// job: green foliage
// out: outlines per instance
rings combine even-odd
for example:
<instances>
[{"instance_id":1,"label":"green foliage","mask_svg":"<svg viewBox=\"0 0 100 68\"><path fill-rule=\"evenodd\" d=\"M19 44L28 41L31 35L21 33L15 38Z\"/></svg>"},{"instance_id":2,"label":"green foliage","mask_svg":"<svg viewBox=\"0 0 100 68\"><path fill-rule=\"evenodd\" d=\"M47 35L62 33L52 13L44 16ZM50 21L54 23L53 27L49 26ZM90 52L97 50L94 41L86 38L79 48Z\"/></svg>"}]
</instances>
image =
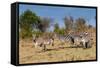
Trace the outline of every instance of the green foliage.
<instances>
[{"instance_id":1,"label":"green foliage","mask_svg":"<svg viewBox=\"0 0 100 68\"><path fill-rule=\"evenodd\" d=\"M54 32L59 33L59 31L60 29L58 24L56 23L54 26Z\"/></svg>"},{"instance_id":2,"label":"green foliage","mask_svg":"<svg viewBox=\"0 0 100 68\"><path fill-rule=\"evenodd\" d=\"M39 22L39 19L37 15L36 17L36 14L29 10L25 11L24 13L20 15L19 19L20 33L21 37L23 38L27 37L31 37L32 35L32 31L33 27L36 27Z\"/></svg>"},{"instance_id":3,"label":"green foliage","mask_svg":"<svg viewBox=\"0 0 100 68\"><path fill-rule=\"evenodd\" d=\"M22 39L30 37L32 37L32 33L31 30L27 30L23 29L19 32L21 33L19 34Z\"/></svg>"},{"instance_id":4,"label":"green foliage","mask_svg":"<svg viewBox=\"0 0 100 68\"><path fill-rule=\"evenodd\" d=\"M63 28L59 30L59 34L64 35L65 33L65 29Z\"/></svg>"},{"instance_id":5,"label":"green foliage","mask_svg":"<svg viewBox=\"0 0 100 68\"><path fill-rule=\"evenodd\" d=\"M32 37L33 36L31 35L37 33L35 34L39 35L43 32L45 32L50 25L50 22L53 21L49 18L41 18L35 14L35 13L30 10L26 10L25 12L20 15L19 19L20 33L20 37L24 38L28 37ZM33 32L33 29L37 29L40 31L37 31Z\"/></svg>"},{"instance_id":6,"label":"green foliage","mask_svg":"<svg viewBox=\"0 0 100 68\"><path fill-rule=\"evenodd\" d=\"M54 32L58 34L64 35L65 33L65 29L63 28L59 28L59 25L56 23L54 26Z\"/></svg>"},{"instance_id":7,"label":"green foliage","mask_svg":"<svg viewBox=\"0 0 100 68\"><path fill-rule=\"evenodd\" d=\"M27 28L26 29L30 27L30 26L34 26L35 28L36 24L40 23L38 22L39 20L38 16L36 16L36 14L29 10L27 10L21 15L20 16L19 23L21 28ZM27 26L28 27L26 27L26 26Z\"/></svg>"}]
</instances>

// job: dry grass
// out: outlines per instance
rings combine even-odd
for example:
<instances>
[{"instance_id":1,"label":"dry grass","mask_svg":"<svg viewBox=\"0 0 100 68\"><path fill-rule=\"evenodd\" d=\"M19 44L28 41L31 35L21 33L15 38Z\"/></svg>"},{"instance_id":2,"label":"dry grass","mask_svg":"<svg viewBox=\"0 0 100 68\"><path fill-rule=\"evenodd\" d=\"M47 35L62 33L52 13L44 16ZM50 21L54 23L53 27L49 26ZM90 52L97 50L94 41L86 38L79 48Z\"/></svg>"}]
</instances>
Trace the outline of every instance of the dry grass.
<instances>
[{"instance_id":1,"label":"dry grass","mask_svg":"<svg viewBox=\"0 0 100 68\"><path fill-rule=\"evenodd\" d=\"M51 62L57 62L66 61L70 61L85 60L95 60L96 58L96 45L95 40L92 47L92 48L85 49L81 48L70 48L70 44L66 43L65 44L61 44L61 42L56 40L54 43L54 46L48 46L46 51L45 52L40 50L42 50L42 48L34 48L34 44L33 44L32 40L28 39L26 40L20 40L19 47L19 62L20 64L31 63L36 63Z\"/></svg>"}]
</instances>

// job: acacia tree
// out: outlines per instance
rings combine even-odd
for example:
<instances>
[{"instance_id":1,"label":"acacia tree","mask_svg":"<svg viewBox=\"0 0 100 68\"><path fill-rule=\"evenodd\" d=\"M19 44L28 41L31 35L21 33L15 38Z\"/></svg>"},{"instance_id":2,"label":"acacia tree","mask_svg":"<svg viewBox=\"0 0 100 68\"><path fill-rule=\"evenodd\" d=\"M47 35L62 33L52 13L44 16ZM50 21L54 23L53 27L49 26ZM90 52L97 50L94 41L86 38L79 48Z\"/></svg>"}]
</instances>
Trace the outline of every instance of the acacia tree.
<instances>
[{"instance_id":1,"label":"acacia tree","mask_svg":"<svg viewBox=\"0 0 100 68\"><path fill-rule=\"evenodd\" d=\"M33 26L35 28L39 22L39 18L38 17L35 13L30 10L26 10L25 12L20 15L19 19L19 23L21 36L23 38L27 37L31 37L32 36L32 32Z\"/></svg>"}]
</instances>

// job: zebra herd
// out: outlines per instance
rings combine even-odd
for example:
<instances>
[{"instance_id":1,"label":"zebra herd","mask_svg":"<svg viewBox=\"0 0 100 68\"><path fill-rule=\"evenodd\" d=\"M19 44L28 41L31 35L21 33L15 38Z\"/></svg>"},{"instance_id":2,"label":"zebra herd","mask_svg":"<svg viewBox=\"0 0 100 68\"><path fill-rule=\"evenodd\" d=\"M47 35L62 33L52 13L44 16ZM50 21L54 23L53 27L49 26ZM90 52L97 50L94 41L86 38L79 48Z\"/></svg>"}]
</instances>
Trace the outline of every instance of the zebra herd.
<instances>
[{"instance_id":1,"label":"zebra herd","mask_svg":"<svg viewBox=\"0 0 100 68\"><path fill-rule=\"evenodd\" d=\"M71 42L72 46L72 47L76 47L81 46L83 48L91 48L92 47L91 40L92 40L90 36L89 37L89 33L85 32L81 33L79 33L77 34L71 33L67 35L63 36L65 35L58 35L56 34L52 36L54 37L47 38L35 37L34 36L33 41L35 48L40 47L42 47L44 51L45 49L46 51L46 46L50 45L54 46L54 41L56 37L58 39L62 42L66 42L67 41Z\"/></svg>"}]
</instances>

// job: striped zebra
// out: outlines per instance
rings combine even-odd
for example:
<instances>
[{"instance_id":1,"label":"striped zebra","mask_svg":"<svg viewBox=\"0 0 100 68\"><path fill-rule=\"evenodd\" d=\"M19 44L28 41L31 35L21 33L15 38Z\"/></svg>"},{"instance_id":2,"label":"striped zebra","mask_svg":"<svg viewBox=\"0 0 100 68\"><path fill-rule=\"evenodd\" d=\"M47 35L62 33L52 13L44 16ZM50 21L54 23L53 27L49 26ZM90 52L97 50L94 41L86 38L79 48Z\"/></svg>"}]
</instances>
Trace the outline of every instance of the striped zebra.
<instances>
[{"instance_id":1,"label":"striped zebra","mask_svg":"<svg viewBox=\"0 0 100 68\"><path fill-rule=\"evenodd\" d=\"M84 48L88 48L92 47L91 43L91 39L89 35L90 34L86 32L82 32L80 33L76 33L78 34L72 33L71 33L65 36L62 36L60 39L64 41L64 42L68 41L71 42L72 45L76 47L77 46L82 46ZM61 39L61 38L62 38L63 39Z\"/></svg>"},{"instance_id":2,"label":"striped zebra","mask_svg":"<svg viewBox=\"0 0 100 68\"><path fill-rule=\"evenodd\" d=\"M40 47L42 47L44 51L46 50L46 46L51 45L53 46L54 44L53 45L54 39L52 38L46 38L48 39L44 38L46 39L42 38L38 37L39 38L33 38L33 40L35 48Z\"/></svg>"},{"instance_id":3,"label":"striped zebra","mask_svg":"<svg viewBox=\"0 0 100 68\"><path fill-rule=\"evenodd\" d=\"M83 48L87 48L92 47L91 43L91 39L88 33L87 32L83 32L83 33L76 34L72 33L66 36L65 39L66 40L70 41L73 45L74 46L82 46Z\"/></svg>"}]
</instances>

